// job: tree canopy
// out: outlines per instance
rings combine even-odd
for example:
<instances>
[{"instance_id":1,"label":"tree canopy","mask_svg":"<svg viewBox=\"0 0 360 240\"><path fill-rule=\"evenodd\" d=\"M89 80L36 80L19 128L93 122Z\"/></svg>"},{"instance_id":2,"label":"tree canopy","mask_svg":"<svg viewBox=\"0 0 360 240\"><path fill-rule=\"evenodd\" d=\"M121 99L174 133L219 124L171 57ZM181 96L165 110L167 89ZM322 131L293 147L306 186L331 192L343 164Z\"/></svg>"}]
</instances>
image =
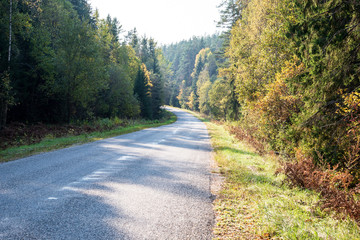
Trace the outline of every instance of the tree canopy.
<instances>
[{"instance_id":1,"label":"tree canopy","mask_svg":"<svg viewBox=\"0 0 360 240\"><path fill-rule=\"evenodd\" d=\"M161 113L160 108L164 100L163 91L165 71L166 67L162 67L162 54L154 39L140 38L134 30L129 34L132 38L122 39L121 34L123 30L117 19L109 16L105 19L100 19L97 10L93 11L89 3L85 0L62 0L30 1L1 1L0 6L1 11L0 30L0 60L1 64L0 71L1 82L0 89L0 128L4 127L6 123L14 121L59 123L90 119L101 117L115 117L129 118L142 116L149 118L159 118ZM150 98L143 98L139 92L138 88L147 88ZM139 86L138 78L143 73L150 79L142 81L143 86ZM7 59L11 55L11 62ZM145 109L145 105L150 107Z\"/></svg>"}]
</instances>

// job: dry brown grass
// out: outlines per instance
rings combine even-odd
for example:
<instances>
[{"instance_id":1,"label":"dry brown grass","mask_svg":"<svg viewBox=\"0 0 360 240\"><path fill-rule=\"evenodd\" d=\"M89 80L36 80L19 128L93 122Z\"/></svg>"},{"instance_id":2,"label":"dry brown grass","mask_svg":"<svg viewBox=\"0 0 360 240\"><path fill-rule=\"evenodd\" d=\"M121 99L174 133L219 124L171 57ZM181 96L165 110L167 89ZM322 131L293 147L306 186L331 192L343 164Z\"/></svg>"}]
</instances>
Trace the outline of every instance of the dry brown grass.
<instances>
[{"instance_id":1,"label":"dry brown grass","mask_svg":"<svg viewBox=\"0 0 360 240\"><path fill-rule=\"evenodd\" d=\"M360 183L356 187L348 188L353 183L354 177L347 171L337 171L337 166L331 168L330 166L324 167L316 166L312 158L305 155L298 150L296 156L297 162L289 162L285 164L284 172L291 185L298 186L316 191L320 193L322 198L320 206L323 210L332 210L338 212L340 217L344 218L344 217L349 216L360 223L360 200L358 200L360 191Z\"/></svg>"}]
</instances>

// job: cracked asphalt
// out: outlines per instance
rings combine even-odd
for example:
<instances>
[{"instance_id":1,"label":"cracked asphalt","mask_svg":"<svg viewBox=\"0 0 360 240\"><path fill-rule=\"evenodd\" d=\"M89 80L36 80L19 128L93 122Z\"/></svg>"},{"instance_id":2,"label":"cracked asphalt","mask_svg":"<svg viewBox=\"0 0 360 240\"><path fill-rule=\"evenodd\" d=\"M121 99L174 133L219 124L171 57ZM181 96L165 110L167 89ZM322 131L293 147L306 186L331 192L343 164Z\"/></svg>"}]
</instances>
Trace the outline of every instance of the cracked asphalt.
<instances>
[{"instance_id":1,"label":"cracked asphalt","mask_svg":"<svg viewBox=\"0 0 360 240\"><path fill-rule=\"evenodd\" d=\"M174 108L168 108L178 116L178 121L170 125L148 129L137 132L82 145L42 154L6 163L0 164L0 239L211 239L214 220L212 205L213 196L210 191L211 173L211 148L206 127L203 123L188 113Z\"/></svg>"}]
</instances>

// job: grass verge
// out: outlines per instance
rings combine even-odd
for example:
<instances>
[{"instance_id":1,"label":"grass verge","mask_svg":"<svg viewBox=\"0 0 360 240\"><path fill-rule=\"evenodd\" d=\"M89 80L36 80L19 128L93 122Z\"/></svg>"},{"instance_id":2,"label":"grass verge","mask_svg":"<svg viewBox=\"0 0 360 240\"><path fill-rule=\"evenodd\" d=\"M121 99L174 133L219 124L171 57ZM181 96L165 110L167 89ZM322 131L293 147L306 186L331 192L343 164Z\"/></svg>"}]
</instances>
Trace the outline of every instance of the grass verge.
<instances>
[{"instance_id":1,"label":"grass verge","mask_svg":"<svg viewBox=\"0 0 360 240\"><path fill-rule=\"evenodd\" d=\"M71 135L64 137L56 138L50 135L50 136L45 138L40 142L35 144L19 146L15 147L11 147L4 150L0 150L0 162L5 162L29 156L43 152L46 152L67 147L73 145L78 144L82 144L129 133L141 130L148 128L160 126L170 124L176 121L177 118L175 114L168 112L167 116L160 120L133 120L132 124L128 126L124 127L118 127L114 129L106 131L98 132L94 132L87 134L75 135L77 136Z\"/></svg>"},{"instance_id":2,"label":"grass verge","mask_svg":"<svg viewBox=\"0 0 360 240\"><path fill-rule=\"evenodd\" d=\"M215 239L337 239L360 239L360 228L355 222L349 219L340 220L335 217L334 213L322 211L318 205L320 199L318 193L312 191L296 188L291 188L284 182L285 176L276 172L281 166L277 158L269 156L261 157L246 143L240 142L228 133L225 125L211 122L205 119L210 135L220 173L225 176L223 187L214 203L214 207L216 215L216 225L214 229Z\"/></svg>"}]
</instances>

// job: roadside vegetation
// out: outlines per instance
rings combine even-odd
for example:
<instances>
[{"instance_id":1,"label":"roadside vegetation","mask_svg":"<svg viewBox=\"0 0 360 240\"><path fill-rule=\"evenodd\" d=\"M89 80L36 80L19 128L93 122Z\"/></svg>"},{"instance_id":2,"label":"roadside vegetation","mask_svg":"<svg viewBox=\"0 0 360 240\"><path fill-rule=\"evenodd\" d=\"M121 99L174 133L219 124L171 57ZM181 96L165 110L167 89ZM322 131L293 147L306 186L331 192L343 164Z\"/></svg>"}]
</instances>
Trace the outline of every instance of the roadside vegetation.
<instances>
[{"instance_id":1,"label":"roadside vegetation","mask_svg":"<svg viewBox=\"0 0 360 240\"><path fill-rule=\"evenodd\" d=\"M324 209L321 204L321 197L318 192L294 186L288 181L282 170L284 163L279 157L273 154L259 155L254 147L244 140L237 139L235 135L230 133L232 127L227 123L207 120L206 122L211 138L212 145L214 149L214 156L219 168L219 172L225 177L222 189L214 203L214 207L216 215L216 225L214 229L215 239L344 239L360 239L360 228L355 221L345 215L340 216L329 209Z\"/></svg>"},{"instance_id":2,"label":"roadside vegetation","mask_svg":"<svg viewBox=\"0 0 360 240\"><path fill-rule=\"evenodd\" d=\"M220 25L224 31L220 37L221 41L197 41L193 38L188 42L164 48L164 56L172 63L171 70L177 75L172 78L172 96L169 100L168 104L199 112L219 121L228 122L228 130L239 139L247 141L260 155L272 154L282 160L279 172L289 186L318 192L318 209L331 212L340 219L349 217L359 224L360 220L360 44L360 2L351 0L312 1L308 0L223 0L220 6ZM308 219L309 226L319 224ZM204 47L194 54L199 46Z\"/></svg>"},{"instance_id":3,"label":"roadside vegetation","mask_svg":"<svg viewBox=\"0 0 360 240\"><path fill-rule=\"evenodd\" d=\"M147 128L160 126L172 123L176 121L176 115L167 111L163 111L163 117L156 120L134 119L103 119L96 121L79 124L69 125L47 125L41 124L30 126L26 126L19 123L16 129L14 125L9 132L3 132L4 134L0 136L0 140L1 144L0 149L0 162L4 162L36 154L66 147L77 144L82 144L137 131Z\"/></svg>"}]
</instances>

